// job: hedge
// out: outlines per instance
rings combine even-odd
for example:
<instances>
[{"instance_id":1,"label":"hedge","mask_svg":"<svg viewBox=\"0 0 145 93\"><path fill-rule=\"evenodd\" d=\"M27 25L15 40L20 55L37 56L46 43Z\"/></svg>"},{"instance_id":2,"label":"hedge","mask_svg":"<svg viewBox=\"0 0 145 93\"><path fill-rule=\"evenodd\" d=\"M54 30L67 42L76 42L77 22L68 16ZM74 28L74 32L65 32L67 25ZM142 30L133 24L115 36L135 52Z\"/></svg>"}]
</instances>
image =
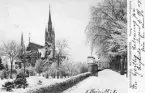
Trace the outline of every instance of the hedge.
<instances>
[{"instance_id":1,"label":"hedge","mask_svg":"<svg viewBox=\"0 0 145 93\"><path fill-rule=\"evenodd\" d=\"M53 85L44 86L32 89L25 92L23 93L60 93L69 88L75 85L81 81L85 79L91 75L91 73L89 72L84 73L73 77L72 77L69 79L63 82L59 83L51 84Z\"/></svg>"}]
</instances>

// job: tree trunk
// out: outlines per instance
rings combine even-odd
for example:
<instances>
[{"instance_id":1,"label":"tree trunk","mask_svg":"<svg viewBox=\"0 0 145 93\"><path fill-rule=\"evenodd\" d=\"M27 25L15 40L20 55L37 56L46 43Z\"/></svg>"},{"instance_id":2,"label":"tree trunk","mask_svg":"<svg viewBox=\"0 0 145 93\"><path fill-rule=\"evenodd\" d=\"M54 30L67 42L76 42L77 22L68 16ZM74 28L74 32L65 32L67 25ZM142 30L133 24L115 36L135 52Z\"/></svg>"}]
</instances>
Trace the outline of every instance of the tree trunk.
<instances>
[{"instance_id":1,"label":"tree trunk","mask_svg":"<svg viewBox=\"0 0 145 93\"><path fill-rule=\"evenodd\" d=\"M25 57L23 63L24 61L24 79L26 79L25 76ZM24 82L24 87L23 87L25 90L25 84Z\"/></svg>"},{"instance_id":2,"label":"tree trunk","mask_svg":"<svg viewBox=\"0 0 145 93\"><path fill-rule=\"evenodd\" d=\"M128 77L128 68L127 59L127 55L125 55L125 69L126 77Z\"/></svg>"},{"instance_id":3,"label":"tree trunk","mask_svg":"<svg viewBox=\"0 0 145 93\"><path fill-rule=\"evenodd\" d=\"M57 66L58 64L57 73L57 80L59 77L59 54L58 56L58 62Z\"/></svg>"},{"instance_id":4,"label":"tree trunk","mask_svg":"<svg viewBox=\"0 0 145 93\"><path fill-rule=\"evenodd\" d=\"M123 56L122 55L121 60L120 73L122 75L124 75L124 65L125 57Z\"/></svg>"},{"instance_id":5,"label":"tree trunk","mask_svg":"<svg viewBox=\"0 0 145 93\"><path fill-rule=\"evenodd\" d=\"M10 77L12 80L12 71L13 67L12 69L13 65L13 61L11 61L11 72Z\"/></svg>"}]
</instances>

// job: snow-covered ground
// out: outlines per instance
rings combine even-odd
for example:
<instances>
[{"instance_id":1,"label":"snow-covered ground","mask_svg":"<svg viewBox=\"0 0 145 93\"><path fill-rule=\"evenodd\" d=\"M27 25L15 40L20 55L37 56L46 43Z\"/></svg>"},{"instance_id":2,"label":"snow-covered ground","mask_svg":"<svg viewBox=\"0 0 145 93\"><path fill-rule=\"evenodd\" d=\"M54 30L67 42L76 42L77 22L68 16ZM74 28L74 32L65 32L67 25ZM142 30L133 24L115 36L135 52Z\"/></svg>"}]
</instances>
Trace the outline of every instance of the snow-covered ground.
<instances>
[{"instance_id":1,"label":"snow-covered ground","mask_svg":"<svg viewBox=\"0 0 145 93\"><path fill-rule=\"evenodd\" d=\"M70 88L67 90L62 93L127 93L128 86L126 85L128 84L127 81L126 75L121 75L118 73L108 69L107 69L105 70L104 70L98 73L98 77L94 76L92 76L84 80L71 88ZM24 90L23 88L19 89L13 89L13 92L8 92L0 90L0 93L21 93L27 90L32 89L38 87L40 87L53 84L57 82L62 82L66 80L67 79L47 79L41 76L32 76L28 78L27 79L27 80L29 84L28 88L27 88ZM9 80L0 80L0 89L2 85L7 81ZM42 81L42 85L38 85L38 81L40 80ZM13 81L11 80L10 80L8 81Z\"/></svg>"},{"instance_id":2,"label":"snow-covered ground","mask_svg":"<svg viewBox=\"0 0 145 93\"><path fill-rule=\"evenodd\" d=\"M17 89L13 89L13 91L12 92L8 92L3 90L1 90L3 84L7 81L12 81L12 79L10 79L6 80L8 79L1 80L0 78L0 93L21 93L27 90L38 87L49 85L60 82L62 82L67 79L46 79L45 77L39 76L32 76L28 78L27 79L28 84L29 82L29 86L25 89L21 88ZM42 85L38 85L38 81L41 80L42 81Z\"/></svg>"},{"instance_id":3,"label":"snow-covered ground","mask_svg":"<svg viewBox=\"0 0 145 93\"><path fill-rule=\"evenodd\" d=\"M73 87L63 92L64 93L127 93L128 86L126 85L128 84L127 81L126 75L121 75L118 73L108 69L107 69L105 70L104 70L98 73L98 77L94 76L92 76L84 80Z\"/></svg>"}]
</instances>

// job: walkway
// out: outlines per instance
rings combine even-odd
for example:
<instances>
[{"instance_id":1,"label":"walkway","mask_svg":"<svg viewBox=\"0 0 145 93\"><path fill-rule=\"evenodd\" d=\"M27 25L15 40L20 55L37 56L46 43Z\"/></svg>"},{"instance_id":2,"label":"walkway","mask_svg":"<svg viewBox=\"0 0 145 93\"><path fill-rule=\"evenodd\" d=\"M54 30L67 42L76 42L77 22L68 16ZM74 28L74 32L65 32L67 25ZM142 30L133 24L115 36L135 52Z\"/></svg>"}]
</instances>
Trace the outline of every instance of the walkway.
<instances>
[{"instance_id":1,"label":"walkway","mask_svg":"<svg viewBox=\"0 0 145 93\"><path fill-rule=\"evenodd\" d=\"M98 73L98 77L92 76L79 83L73 87L63 92L64 93L127 93L127 83L128 85L126 75L121 75L118 73L108 69L107 69L105 70L104 70Z\"/></svg>"}]
</instances>

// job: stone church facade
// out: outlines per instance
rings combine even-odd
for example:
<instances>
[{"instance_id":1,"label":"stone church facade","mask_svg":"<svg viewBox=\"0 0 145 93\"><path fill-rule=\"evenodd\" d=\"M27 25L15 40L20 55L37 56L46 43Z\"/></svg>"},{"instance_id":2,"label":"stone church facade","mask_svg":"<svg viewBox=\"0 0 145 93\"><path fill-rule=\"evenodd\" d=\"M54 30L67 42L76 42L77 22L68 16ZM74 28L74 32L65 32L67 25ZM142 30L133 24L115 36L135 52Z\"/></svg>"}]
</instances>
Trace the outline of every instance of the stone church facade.
<instances>
[{"instance_id":1,"label":"stone church facade","mask_svg":"<svg viewBox=\"0 0 145 93\"><path fill-rule=\"evenodd\" d=\"M28 53L26 53L28 61L27 63L32 66L34 67L37 59L41 59L39 58L46 59L51 59L55 57L55 33L53 28L52 25L51 12L49 7L49 17L47 25L45 29L45 38L44 36L45 40L45 44L44 45L40 45L32 42L30 40L30 36L29 39L29 43L27 47L26 48L26 52ZM23 64L20 60L20 62L16 62L17 65L18 63L19 67L21 63L23 66ZM22 40L24 39L21 39L21 42L23 42Z\"/></svg>"},{"instance_id":2,"label":"stone church facade","mask_svg":"<svg viewBox=\"0 0 145 93\"><path fill-rule=\"evenodd\" d=\"M51 14L50 9L49 11L49 19L47 27L45 29L45 58L54 58L55 52L55 33L53 27L52 28Z\"/></svg>"}]
</instances>

